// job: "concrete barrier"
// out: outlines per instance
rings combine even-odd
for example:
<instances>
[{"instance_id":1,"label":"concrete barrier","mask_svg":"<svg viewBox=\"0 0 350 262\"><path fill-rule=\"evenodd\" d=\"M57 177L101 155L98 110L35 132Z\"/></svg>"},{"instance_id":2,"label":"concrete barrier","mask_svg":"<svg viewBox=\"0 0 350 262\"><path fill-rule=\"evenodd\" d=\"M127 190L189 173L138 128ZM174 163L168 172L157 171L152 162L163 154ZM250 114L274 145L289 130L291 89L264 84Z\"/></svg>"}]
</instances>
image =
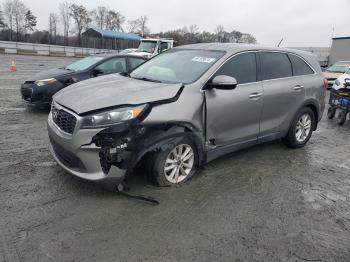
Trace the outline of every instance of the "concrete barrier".
<instances>
[{"instance_id":1,"label":"concrete barrier","mask_svg":"<svg viewBox=\"0 0 350 262\"><path fill-rule=\"evenodd\" d=\"M25 54L47 56L58 56L77 57L81 57L88 56L93 54L100 53L111 52L111 51L115 52L118 50L100 49L89 48L77 47L65 46L51 45L28 43L15 42L5 41L0 41L0 53L11 54Z\"/></svg>"}]
</instances>

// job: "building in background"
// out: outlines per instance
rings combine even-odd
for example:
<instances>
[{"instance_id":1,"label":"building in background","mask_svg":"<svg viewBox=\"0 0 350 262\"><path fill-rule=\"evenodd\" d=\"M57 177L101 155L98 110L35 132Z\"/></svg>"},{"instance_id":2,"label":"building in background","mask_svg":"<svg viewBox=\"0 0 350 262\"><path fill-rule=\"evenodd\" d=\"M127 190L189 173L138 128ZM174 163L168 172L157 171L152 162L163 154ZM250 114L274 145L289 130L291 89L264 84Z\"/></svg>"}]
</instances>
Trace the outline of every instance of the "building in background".
<instances>
[{"instance_id":1,"label":"building in background","mask_svg":"<svg viewBox=\"0 0 350 262\"><path fill-rule=\"evenodd\" d=\"M93 45L94 48L100 48L114 50L121 50L127 48L137 48L142 38L138 35L133 33L118 32L118 31L103 30L94 28L90 28L81 34L84 37L86 37L85 41L86 41Z\"/></svg>"},{"instance_id":2,"label":"building in background","mask_svg":"<svg viewBox=\"0 0 350 262\"><path fill-rule=\"evenodd\" d=\"M329 65L331 65L339 61L350 61L350 36L348 37L337 37L332 39L332 44L330 52L329 61Z\"/></svg>"}]
</instances>

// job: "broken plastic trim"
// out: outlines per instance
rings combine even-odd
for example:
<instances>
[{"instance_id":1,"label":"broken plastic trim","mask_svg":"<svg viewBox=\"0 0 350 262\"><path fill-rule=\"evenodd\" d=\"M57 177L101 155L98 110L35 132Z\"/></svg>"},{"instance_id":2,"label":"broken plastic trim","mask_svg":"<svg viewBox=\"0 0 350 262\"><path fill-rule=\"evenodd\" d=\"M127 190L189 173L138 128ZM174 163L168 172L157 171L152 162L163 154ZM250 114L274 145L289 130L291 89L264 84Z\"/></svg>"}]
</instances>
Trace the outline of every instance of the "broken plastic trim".
<instances>
[{"instance_id":1,"label":"broken plastic trim","mask_svg":"<svg viewBox=\"0 0 350 262\"><path fill-rule=\"evenodd\" d=\"M127 192L125 192L130 190L130 188L125 183L121 183L116 186L116 190L118 194L134 199L148 202L155 205L159 205L161 203L155 199L151 197L149 197L138 195L134 195Z\"/></svg>"}]
</instances>

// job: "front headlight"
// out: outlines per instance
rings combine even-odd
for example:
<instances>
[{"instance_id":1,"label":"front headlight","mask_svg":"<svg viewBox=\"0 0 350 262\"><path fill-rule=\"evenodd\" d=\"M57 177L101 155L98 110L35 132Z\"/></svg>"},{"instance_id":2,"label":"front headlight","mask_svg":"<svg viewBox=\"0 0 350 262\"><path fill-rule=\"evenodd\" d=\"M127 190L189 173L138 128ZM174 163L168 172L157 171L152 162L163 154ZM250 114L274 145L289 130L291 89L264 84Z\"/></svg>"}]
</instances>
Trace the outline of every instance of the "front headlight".
<instances>
[{"instance_id":1,"label":"front headlight","mask_svg":"<svg viewBox=\"0 0 350 262\"><path fill-rule=\"evenodd\" d=\"M100 113L99 113L84 117L83 120L81 128L98 128L107 127L123 121L125 121L137 118L145 109L147 105L140 105L142 106L120 108Z\"/></svg>"},{"instance_id":2,"label":"front headlight","mask_svg":"<svg viewBox=\"0 0 350 262\"><path fill-rule=\"evenodd\" d=\"M51 84L57 81L55 78L51 78L47 79L44 79L35 81L35 84L38 86L42 86L46 85Z\"/></svg>"},{"instance_id":3,"label":"front headlight","mask_svg":"<svg viewBox=\"0 0 350 262\"><path fill-rule=\"evenodd\" d=\"M337 78L335 81L335 85L339 86L340 84L340 82Z\"/></svg>"}]
</instances>

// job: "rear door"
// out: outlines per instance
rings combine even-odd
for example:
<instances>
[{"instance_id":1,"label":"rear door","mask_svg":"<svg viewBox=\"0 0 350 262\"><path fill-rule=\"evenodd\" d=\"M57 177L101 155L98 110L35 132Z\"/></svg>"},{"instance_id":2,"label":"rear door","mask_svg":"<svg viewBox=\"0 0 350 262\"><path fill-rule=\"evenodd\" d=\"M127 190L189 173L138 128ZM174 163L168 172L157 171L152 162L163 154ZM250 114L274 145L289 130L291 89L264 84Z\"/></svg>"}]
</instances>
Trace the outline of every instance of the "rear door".
<instances>
[{"instance_id":1,"label":"rear door","mask_svg":"<svg viewBox=\"0 0 350 262\"><path fill-rule=\"evenodd\" d=\"M259 131L259 122L263 103L262 100L263 91L262 84L258 79L257 60L257 54L254 52L246 52L234 56L224 63L215 74L214 77L218 75L226 75L235 77L238 83L237 87L232 90L225 90L213 89L205 91L207 111L206 121L207 131L207 139L214 141L219 146L232 144L249 141L253 141L257 139Z\"/></svg>"},{"instance_id":2,"label":"rear door","mask_svg":"<svg viewBox=\"0 0 350 262\"><path fill-rule=\"evenodd\" d=\"M264 102L260 128L260 137L263 137L273 135L277 135L288 127L294 115L303 101L305 96L305 92L303 79L299 77L293 77L293 69L291 61L287 53L277 52L264 52L259 52L261 64L261 71L263 83L264 95Z\"/></svg>"}]
</instances>

